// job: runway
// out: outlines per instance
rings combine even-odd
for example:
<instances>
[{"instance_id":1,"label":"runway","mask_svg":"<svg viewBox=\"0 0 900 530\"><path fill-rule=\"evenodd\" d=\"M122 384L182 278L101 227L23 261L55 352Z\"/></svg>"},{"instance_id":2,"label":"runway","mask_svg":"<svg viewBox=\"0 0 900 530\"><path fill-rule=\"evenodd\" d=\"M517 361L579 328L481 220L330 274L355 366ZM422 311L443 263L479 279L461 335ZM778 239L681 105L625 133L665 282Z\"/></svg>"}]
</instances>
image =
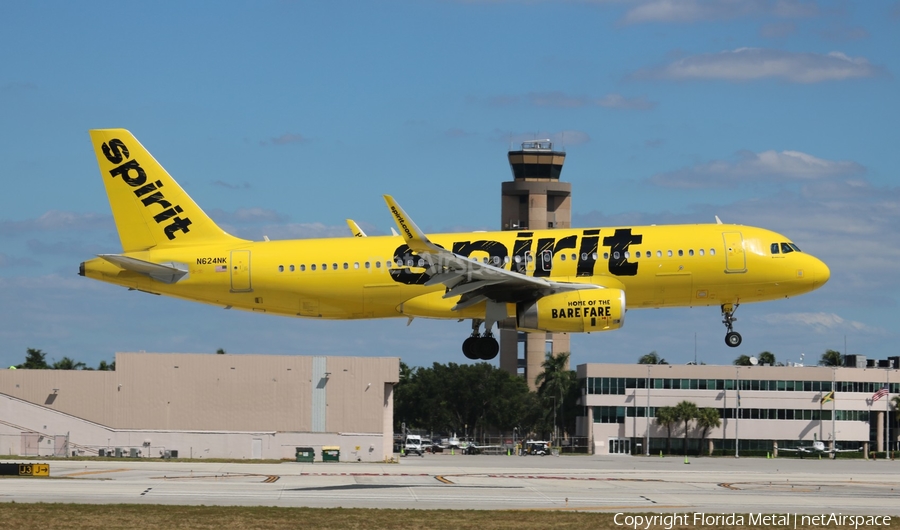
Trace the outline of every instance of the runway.
<instances>
[{"instance_id":1,"label":"runway","mask_svg":"<svg viewBox=\"0 0 900 530\"><path fill-rule=\"evenodd\" d=\"M438 455L402 458L398 464L334 463L305 464L288 462L278 464L183 462L157 460L85 461L50 461L50 478L3 478L0 482L0 502L116 503L442 509L517 509L622 512L785 513L833 513L875 515L900 514L896 499L900 494L900 461L732 458L692 458L687 465L682 458L586 456L540 457Z\"/></svg>"}]
</instances>

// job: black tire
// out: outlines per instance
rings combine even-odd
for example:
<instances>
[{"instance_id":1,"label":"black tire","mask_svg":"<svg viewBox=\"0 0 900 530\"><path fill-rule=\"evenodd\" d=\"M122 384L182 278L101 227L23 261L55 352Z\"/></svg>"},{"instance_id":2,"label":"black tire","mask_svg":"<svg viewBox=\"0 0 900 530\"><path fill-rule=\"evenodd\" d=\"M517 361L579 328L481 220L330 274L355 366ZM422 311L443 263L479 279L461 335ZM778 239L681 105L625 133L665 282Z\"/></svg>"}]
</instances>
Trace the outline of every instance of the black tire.
<instances>
[{"instance_id":1,"label":"black tire","mask_svg":"<svg viewBox=\"0 0 900 530\"><path fill-rule=\"evenodd\" d=\"M478 340L477 350L479 354L479 358L482 360L492 360L499 354L499 343L492 337L483 337Z\"/></svg>"},{"instance_id":2,"label":"black tire","mask_svg":"<svg viewBox=\"0 0 900 530\"><path fill-rule=\"evenodd\" d=\"M728 332L725 337L725 343L730 347L735 347L739 346L742 342L742 338L740 334L736 332Z\"/></svg>"},{"instance_id":3,"label":"black tire","mask_svg":"<svg viewBox=\"0 0 900 530\"><path fill-rule=\"evenodd\" d=\"M479 340L477 337L470 337L465 339L462 345L462 350L466 358L472 360L476 360L480 358L479 353L478 355L477 347Z\"/></svg>"}]
</instances>

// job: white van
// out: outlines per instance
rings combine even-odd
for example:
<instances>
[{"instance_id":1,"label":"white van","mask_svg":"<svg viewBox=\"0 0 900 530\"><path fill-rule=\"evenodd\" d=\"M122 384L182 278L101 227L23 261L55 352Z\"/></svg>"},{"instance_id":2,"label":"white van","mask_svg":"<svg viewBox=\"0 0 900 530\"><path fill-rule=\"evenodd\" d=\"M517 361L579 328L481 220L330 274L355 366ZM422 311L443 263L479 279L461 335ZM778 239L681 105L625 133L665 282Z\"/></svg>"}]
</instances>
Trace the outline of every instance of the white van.
<instances>
[{"instance_id":1,"label":"white van","mask_svg":"<svg viewBox=\"0 0 900 530\"><path fill-rule=\"evenodd\" d=\"M420 456L424 456L424 450L421 436L417 435L407 434L404 444L404 454L408 455L414 453Z\"/></svg>"}]
</instances>

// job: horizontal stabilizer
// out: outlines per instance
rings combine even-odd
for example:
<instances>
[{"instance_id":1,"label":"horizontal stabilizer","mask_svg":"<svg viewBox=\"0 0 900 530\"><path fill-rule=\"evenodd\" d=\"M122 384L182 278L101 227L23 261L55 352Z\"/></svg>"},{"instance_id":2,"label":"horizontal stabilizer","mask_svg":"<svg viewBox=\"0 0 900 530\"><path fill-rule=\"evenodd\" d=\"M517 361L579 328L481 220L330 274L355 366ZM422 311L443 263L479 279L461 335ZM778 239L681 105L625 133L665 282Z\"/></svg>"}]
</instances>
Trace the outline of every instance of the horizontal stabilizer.
<instances>
[{"instance_id":1,"label":"horizontal stabilizer","mask_svg":"<svg viewBox=\"0 0 900 530\"><path fill-rule=\"evenodd\" d=\"M159 264L121 255L113 254L100 254L99 257L123 269L145 275L160 282L170 284L174 283L178 281L188 274L188 268L185 264L173 262L163 263Z\"/></svg>"}]
</instances>

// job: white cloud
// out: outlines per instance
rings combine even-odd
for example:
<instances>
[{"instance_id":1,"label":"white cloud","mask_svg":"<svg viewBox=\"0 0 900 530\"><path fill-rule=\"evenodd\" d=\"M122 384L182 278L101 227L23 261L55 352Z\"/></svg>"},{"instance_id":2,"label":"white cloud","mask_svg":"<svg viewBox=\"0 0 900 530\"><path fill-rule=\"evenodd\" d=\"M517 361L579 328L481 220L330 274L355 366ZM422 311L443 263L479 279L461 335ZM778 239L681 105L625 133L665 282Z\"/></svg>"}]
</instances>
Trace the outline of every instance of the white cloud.
<instances>
[{"instance_id":1,"label":"white cloud","mask_svg":"<svg viewBox=\"0 0 900 530\"><path fill-rule=\"evenodd\" d=\"M102 230L109 230L114 228L112 216L93 213L78 213L54 210L50 210L37 218L20 221L0 221L0 235L11 236L20 235L24 233L55 231L63 230L80 231L101 229Z\"/></svg>"},{"instance_id":2,"label":"white cloud","mask_svg":"<svg viewBox=\"0 0 900 530\"><path fill-rule=\"evenodd\" d=\"M656 107L658 103L650 101L644 96L640 96L633 98L627 98L619 94L609 94L597 100L596 104L603 107L631 110L650 110Z\"/></svg>"},{"instance_id":3,"label":"white cloud","mask_svg":"<svg viewBox=\"0 0 900 530\"><path fill-rule=\"evenodd\" d=\"M778 325L802 326L819 333L836 330L855 331L884 334L885 330L872 327L860 322L846 320L835 313L816 312L802 312L798 313L770 313L756 317L767 324Z\"/></svg>"},{"instance_id":4,"label":"white cloud","mask_svg":"<svg viewBox=\"0 0 900 530\"><path fill-rule=\"evenodd\" d=\"M488 99L489 106L502 107L524 104L536 107L571 109L593 107L599 107L632 110L651 110L656 107L657 103L649 100L644 96L628 97L616 93L612 93L599 97L583 95L573 95L560 91L545 91L543 92L531 92L522 96L514 95L508 95L494 96Z\"/></svg>"},{"instance_id":5,"label":"white cloud","mask_svg":"<svg viewBox=\"0 0 900 530\"><path fill-rule=\"evenodd\" d=\"M688 23L704 21L729 20L752 16L772 16L786 18L796 18L814 16L819 12L815 3L791 0L650 0L641 2L627 11L622 20L625 24L652 23Z\"/></svg>"},{"instance_id":6,"label":"white cloud","mask_svg":"<svg viewBox=\"0 0 900 530\"><path fill-rule=\"evenodd\" d=\"M780 181L784 180L807 181L833 177L850 177L865 174L865 168L854 161L836 161L823 159L798 151L780 151L769 150L758 153L742 151L737 153L734 160L716 160L686 168L654 175L648 180L653 184L664 187L692 189L709 188L735 188L742 184L763 181Z\"/></svg>"},{"instance_id":7,"label":"white cloud","mask_svg":"<svg viewBox=\"0 0 900 530\"><path fill-rule=\"evenodd\" d=\"M796 83L815 83L829 81L873 77L880 74L882 70L872 65L866 58L860 57L852 58L840 52L832 52L827 54L790 52L781 50L753 48L739 48L734 50L685 57L663 66L639 71L631 76L637 79L699 80L720 80L736 82L743 82L764 79L779 79Z\"/></svg>"}]
</instances>

